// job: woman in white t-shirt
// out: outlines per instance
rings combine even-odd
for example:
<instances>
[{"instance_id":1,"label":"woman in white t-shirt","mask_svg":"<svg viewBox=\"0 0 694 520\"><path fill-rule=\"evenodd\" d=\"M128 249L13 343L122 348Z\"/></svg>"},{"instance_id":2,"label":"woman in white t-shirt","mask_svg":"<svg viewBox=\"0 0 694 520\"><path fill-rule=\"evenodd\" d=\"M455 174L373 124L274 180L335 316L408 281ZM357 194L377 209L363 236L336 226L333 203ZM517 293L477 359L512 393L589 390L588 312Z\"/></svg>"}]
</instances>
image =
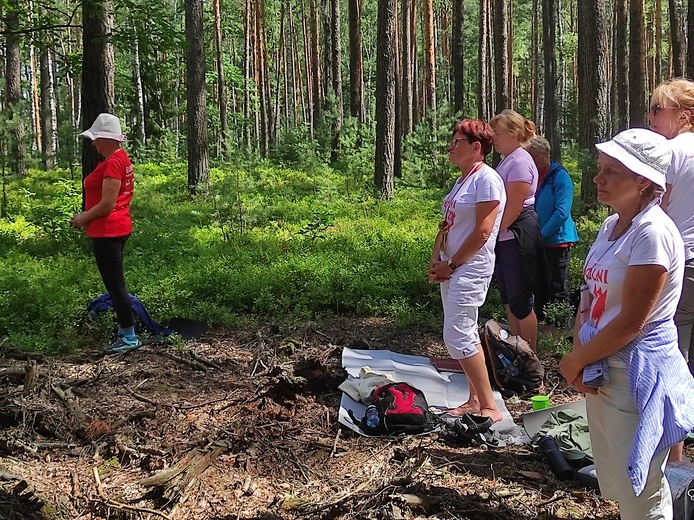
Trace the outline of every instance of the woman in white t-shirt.
<instances>
[{"instance_id":1,"label":"woman in white t-shirt","mask_svg":"<svg viewBox=\"0 0 694 520\"><path fill-rule=\"evenodd\" d=\"M468 379L470 394L467 402L448 412L454 415L477 413L497 421L503 417L494 400L478 332L478 308L484 303L494 268L494 248L506 200L503 182L500 176L483 161L492 149L492 129L486 122L467 119L457 123L449 149L449 160L463 172L442 204L443 216L435 242L427 274L430 281L441 284L441 294L444 312L443 338L450 355L459 361Z\"/></svg>"},{"instance_id":2,"label":"woman in white t-shirt","mask_svg":"<svg viewBox=\"0 0 694 520\"><path fill-rule=\"evenodd\" d=\"M666 189L661 206L672 219L681 233L685 248L685 269L682 293L675 318L680 349L689 363L690 371L694 372L694 342L692 342L692 332L694 328L694 207L692 203L694 195L694 82L684 79L676 79L660 84L653 92L648 116L652 130L669 139L673 155L666 176Z\"/></svg>"},{"instance_id":3,"label":"woman in white t-shirt","mask_svg":"<svg viewBox=\"0 0 694 520\"><path fill-rule=\"evenodd\" d=\"M601 492L604 497L618 501L622 519L672 519L672 504L664 468L669 449L680 441L694 426L694 381L678 348L676 327L673 320L681 291L684 256L682 239L675 225L658 204L665 187L665 173L671 156L665 137L645 129L631 129L620 133L610 141L599 144L598 174L594 177L599 201L610 206L616 212L606 219L585 260L584 275L590 296L588 310L577 317L573 351L561 360L559 367L567 382L587 394L587 410L591 441Z\"/></svg>"}]
</instances>

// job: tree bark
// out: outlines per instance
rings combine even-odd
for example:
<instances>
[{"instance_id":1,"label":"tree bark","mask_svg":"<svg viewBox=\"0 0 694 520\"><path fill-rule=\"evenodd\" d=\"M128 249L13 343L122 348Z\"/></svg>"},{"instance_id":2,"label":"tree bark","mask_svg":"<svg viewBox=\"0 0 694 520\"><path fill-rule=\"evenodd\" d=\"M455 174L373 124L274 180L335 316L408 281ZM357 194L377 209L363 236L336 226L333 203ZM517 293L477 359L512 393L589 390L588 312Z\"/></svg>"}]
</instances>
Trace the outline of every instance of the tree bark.
<instances>
[{"instance_id":1,"label":"tree bark","mask_svg":"<svg viewBox=\"0 0 694 520\"><path fill-rule=\"evenodd\" d=\"M399 109L401 113L400 119L401 125L401 130L403 137L409 134L413 128L413 85L416 79L413 73L413 66L414 62L412 54L413 37L412 18L413 0L402 0L401 5L401 33L402 37L401 42L401 101Z\"/></svg>"},{"instance_id":2,"label":"tree bark","mask_svg":"<svg viewBox=\"0 0 694 520\"><path fill-rule=\"evenodd\" d=\"M434 40L434 17L433 0L424 0L424 52L425 67L424 76L424 99L425 117L429 119L432 128L436 128L436 60Z\"/></svg>"},{"instance_id":3,"label":"tree bark","mask_svg":"<svg viewBox=\"0 0 694 520\"><path fill-rule=\"evenodd\" d=\"M113 28L113 6L111 0L83 0L83 57L82 80L82 112L83 130L88 130L100 113L113 113L115 105L115 68L114 51L111 39L111 35ZM90 174L99 162L100 158L89 139L82 139L82 172L83 178Z\"/></svg>"},{"instance_id":4,"label":"tree bark","mask_svg":"<svg viewBox=\"0 0 694 520\"><path fill-rule=\"evenodd\" d=\"M187 127L188 159L188 189L191 194L203 193L207 191L209 179L209 155L206 110L205 65L203 22L203 0L185 0L185 29L188 46L186 52Z\"/></svg>"},{"instance_id":5,"label":"tree bark","mask_svg":"<svg viewBox=\"0 0 694 520\"><path fill-rule=\"evenodd\" d=\"M321 75L321 67L319 47L319 33L318 14L316 8L316 0L309 0L310 4L310 21L311 43L311 56L312 78L313 96L312 125L315 132L321 116L323 101L323 95Z\"/></svg>"},{"instance_id":6,"label":"tree bark","mask_svg":"<svg viewBox=\"0 0 694 520\"><path fill-rule=\"evenodd\" d=\"M636 127L646 126L646 72L645 67L646 57L645 53L644 0L630 0L629 25L630 30L629 39L629 127Z\"/></svg>"},{"instance_id":7,"label":"tree bark","mask_svg":"<svg viewBox=\"0 0 694 520\"><path fill-rule=\"evenodd\" d=\"M662 80L662 5L661 0L655 0L654 17L654 33L655 38L654 47L654 84L657 86ZM689 34L694 34L690 30ZM694 70L693 68L687 70Z\"/></svg>"},{"instance_id":8,"label":"tree bark","mask_svg":"<svg viewBox=\"0 0 694 520\"><path fill-rule=\"evenodd\" d=\"M26 175L26 149L24 123L20 108L21 96L21 63L19 35L12 31L18 31L21 10L19 0L10 0L5 7L5 21L8 32L5 37L6 45L5 78L5 98L8 120L10 120L10 133L9 160L10 170L13 174Z\"/></svg>"},{"instance_id":9,"label":"tree bark","mask_svg":"<svg viewBox=\"0 0 694 520\"><path fill-rule=\"evenodd\" d=\"M505 109L510 107L511 98L509 90L509 65L508 40L507 0L494 0L494 54L496 97L496 101L495 112L498 113Z\"/></svg>"},{"instance_id":10,"label":"tree bark","mask_svg":"<svg viewBox=\"0 0 694 520\"><path fill-rule=\"evenodd\" d=\"M214 26L217 74L217 85L218 105L221 128L221 139L223 155L227 156L228 137L229 130L228 127L227 106L225 86L225 79L222 55L222 44L221 13L220 0L213 0Z\"/></svg>"},{"instance_id":11,"label":"tree bark","mask_svg":"<svg viewBox=\"0 0 694 520\"><path fill-rule=\"evenodd\" d=\"M143 82L141 70L140 49L140 33L133 22L133 64L137 98L136 103L137 125L137 140L143 148L146 144L145 114L144 99L144 95Z\"/></svg>"},{"instance_id":12,"label":"tree bark","mask_svg":"<svg viewBox=\"0 0 694 520\"><path fill-rule=\"evenodd\" d=\"M57 112L55 100L55 94L53 68L53 61L51 51L46 48L41 51L40 59L41 81L41 116L43 164L45 169L49 172L55 165L55 158L57 150Z\"/></svg>"},{"instance_id":13,"label":"tree bark","mask_svg":"<svg viewBox=\"0 0 694 520\"><path fill-rule=\"evenodd\" d=\"M671 45L673 72L674 77L683 77L686 73L686 46L687 48L685 33L684 6L682 0L668 0L669 10ZM634 3L640 4L638 0Z\"/></svg>"},{"instance_id":14,"label":"tree bark","mask_svg":"<svg viewBox=\"0 0 694 520\"><path fill-rule=\"evenodd\" d=\"M488 20L489 0L479 0L478 14L479 22L477 71L478 73L477 98L477 110L478 118L486 121L490 119L487 108L491 94L488 88L489 79L488 74L488 64L490 57L488 51L488 43L490 39Z\"/></svg>"},{"instance_id":15,"label":"tree bark","mask_svg":"<svg viewBox=\"0 0 694 520\"><path fill-rule=\"evenodd\" d=\"M557 64L555 51L556 47L556 30L557 22L556 15L556 0L542 0L542 16L543 34L542 38L544 65L544 121L545 135L551 146L551 160L561 161L561 131L559 123L557 95Z\"/></svg>"},{"instance_id":16,"label":"tree bark","mask_svg":"<svg viewBox=\"0 0 694 520\"><path fill-rule=\"evenodd\" d=\"M349 36L350 44L349 48L350 62L350 115L361 123L365 123L364 84L363 58L362 49L361 8L361 0L349 0Z\"/></svg>"},{"instance_id":17,"label":"tree bark","mask_svg":"<svg viewBox=\"0 0 694 520\"><path fill-rule=\"evenodd\" d=\"M375 155L375 185L385 200L392 200L394 189L395 126L395 32L396 0L378 0L377 27L376 98L376 132Z\"/></svg>"},{"instance_id":18,"label":"tree bark","mask_svg":"<svg viewBox=\"0 0 694 520\"><path fill-rule=\"evenodd\" d=\"M452 32L451 57L451 79L453 94L453 108L456 113L463 111L464 89L464 0L453 0Z\"/></svg>"},{"instance_id":19,"label":"tree bark","mask_svg":"<svg viewBox=\"0 0 694 520\"><path fill-rule=\"evenodd\" d=\"M342 96L341 49L340 26L340 0L330 0L330 36L332 56L331 60L332 72L332 81L331 88L335 98L333 129L332 127L333 138L331 160L336 161L339 155L340 147L340 134L342 129L344 109Z\"/></svg>"},{"instance_id":20,"label":"tree bark","mask_svg":"<svg viewBox=\"0 0 694 520\"><path fill-rule=\"evenodd\" d=\"M688 35L687 44L687 70L690 76L694 75L694 0L688 0L687 11L687 31ZM661 0L655 0L659 4ZM660 75L659 79L663 77Z\"/></svg>"},{"instance_id":21,"label":"tree bark","mask_svg":"<svg viewBox=\"0 0 694 520\"><path fill-rule=\"evenodd\" d=\"M578 4L578 77L580 82L579 97L579 146L586 151L589 157L582 170L581 199L586 205L596 205L596 188L592 180L596 173L596 163L597 151L594 144L605 140L608 135L608 116L607 112L608 96L607 80L608 76L608 51L606 31L606 12L604 0L581 0Z\"/></svg>"},{"instance_id":22,"label":"tree bark","mask_svg":"<svg viewBox=\"0 0 694 520\"><path fill-rule=\"evenodd\" d=\"M614 70L614 79L615 101L616 105L613 108L616 119L615 124L615 130L618 132L629 127L629 84L627 48L625 44L627 40L627 0L615 0L614 9L615 9L614 58L615 65Z\"/></svg>"}]
</instances>

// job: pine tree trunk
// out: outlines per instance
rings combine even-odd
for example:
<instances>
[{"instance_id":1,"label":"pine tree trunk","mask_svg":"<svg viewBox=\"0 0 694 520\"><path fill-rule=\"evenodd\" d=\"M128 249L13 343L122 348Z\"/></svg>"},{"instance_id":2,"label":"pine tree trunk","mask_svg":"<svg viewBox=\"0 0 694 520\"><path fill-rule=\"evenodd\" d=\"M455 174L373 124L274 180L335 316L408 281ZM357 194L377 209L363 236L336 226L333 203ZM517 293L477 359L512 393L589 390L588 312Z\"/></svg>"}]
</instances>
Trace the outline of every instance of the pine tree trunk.
<instances>
[{"instance_id":1,"label":"pine tree trunk","mask_svg":"<svg viewBox=\"0 0 694 520\"><path fill-rule=\"evenodd\" d=\"M655 0L654 17L655 48L654 53L654 82L656 86L662 81L662 7L661 0ZM691 46L694 42L690 37L689 41ZM690 29L689 34L694 35L694 34ZM690 23L694 23L694 20L690 19ZM689 3L694 6L694 1ZM694 66L693 68L687 70L694 70ZM690 52L687 57L691 56Z\"/></svg>"},{"instance_id":2,"label":"pine tree trunk","mask_svg":"<svg viewBox=\"0 0 694 520\"><path fill-rule=\"evenodd\" d=\"M436 128L436 60L434 40L434 19L433 0L424 0L424 52L425 65L424 78L424 97L425 117L429 119L432 128Z\"/></svg>"},{"instance_id":3,"label":"pine tree trunk","mask_svg":"<svg viewBox=\"0 0 694 520\"><path fill-rule=\"evenodd\" d=\"M453 86L453 108L456 113L463 111L464 88L464 0L453 0L452 33L451 58L451 82Z\"/></svg>"},{"instance_id":4,"label":"pine tree trunk","mask_svg":"<svg viewBox=\"0 0 694 520\"><path fill-rule=\"evenodd\" d=\"M615 122L615 131L619 132L629 127L629 85L627 47L625 43L627 40L627 30L628 26L627 15L627 0L615 0L614 7L615 12L614 57L614 82L613 86L615 93L615 104L614 108Z\"/></svg>"},{"instance_id":5,"label":"pine tree trunk","mask_svg":"<svg viewBox=\"0 0 694 520\"><path fill-rule=\"evenodd\" d=\"M596 204L596 188L592 180L596 173L595 160L597 156L596 143L603 141L608 137L608 90L607 86L608 70L608 54L606 30L606 12L604 0L581 0L578 4L578 75L581 87L579 91L579 146L586 151L591 159L590 164L586 162L582 173L581 196L583 203L590 206Z\"/></svg>"},{"instance_id":6,"label":"pine tree trunk","mask_svg":"<svg viewBox=\"0 0 694 520\"><path fill-rule=\"evenodd\" d=\"M686 47L684 11L684 6L682 0L668 0L669 8L669 12L673 73L674 77L683 77L686 73ZM640 2L634 2L639 4Z\"/></svg>"},{"instance_id":7,"label":"pine tree trunk","mask_svg":"<svg viewBox=\"0 0 694 520\"><path fill-rule=\"evenodd\" d=\"M188 164L188 187L191 194L203 193L208 190L209 176L209 159L208 136L206 112L205 63L203 23L203 0L185 0L185 28L187 44L186 57L187 122Z\"/></svg>"},{"instance_id":8,"label":"pine tree trunk","mask_svg":"<svg viewBox=\"0 0 694 520\"><path fill-rule=\"evenodd\" d=\"M51 51L47 49L43 49L40 56L41 84L41 109L42 149L43 154L42 156L44 168L49 172L55 165L55 160L57 140L57 113L55 99L54 80Z\"/></svg>"},{"instance_id":9,"label":"pine tree trunk","mask_svg":"<svg viewBox=\"0 0 694 520\"><path fill-rule=\"evenodd\" d=\"M252 75L253 49L253 28L252 18L253 8L253 0L245 0L244 29L244 104L243 113L245 121L243 135L246 146L250 149L251 145L251 135L250 118L252 109L251 104L251 90L250 79Z\"/></svg>"},{"instance_id":10,"label":"pine tree trunk","mask_svg":"<svg viewBox=\"0 0 694 520\"><path fill-rule=\"evenodd\" d=\"M111 0L83 0L83 56L82 79L82 113L83 129L88 130L100 113L113 113L115 105L115 69L114 50L110 38L113 27L113 6ZM88 139L82 139L82 173L84 178L90 174L96 166L100 159L96 151Z\"/></svg>"},{"instance_id":11,"label":"pine tree trunk","mask_svg":"<svg viewBox=\"0 0 694 520\"><path fill-rule=\"evenodd\" d=\"M265 54L265 48L263 40L264 32L262 27L264 4L264 0L256 0L255 25L255 65L257 77L256 83L259 93L259 132L260 152L263 157L267 157L269 150L269 100L265 86L267 81L265 76L266 72L266 68L265 61L267 57Z\"/></svg>"},{"instance_id":12,"label":"pine tree trunk","mask_svg":"<svg viewBox=\"0 0 694 520\"><path fill-rule=\"evenodd\" d=\"M687 9L687 30L688 34L687 45L687 69L689 76L694 76L694 0L688 0ZM656 0L656 4L660 4L660 0ZM659 32L658 37L662 34ZM660 75L659 79L663 77Z\"/></svg>"},{"instance_id":13,"label":"pine tree trunk","mask_svg":"<svg viewBox=\"0 0 694 520\"><path fill-rule=\"evenodd\" d=\"M561 129L559 124L557 94L557 65L555 49L557 45L556 36L557 21L556 16L556 0L542 0L543 33L542 42L543 47L544 67L544 101L545 109L544 113L545 135L551 145L551 160L561 161Z\"/></svg>"},{"instance_id":14,"label":"pine tree trunk","mask_svg":"<svg viewBox=\"0 0 694 520\"><path fill-rule=\"evenodd\" d=\"M422 94L420 80L419 82L420 75L418 55L417 45L418 41L417 32L417 21L418 17L417 10L417 0L411 0L411 17L410 21L411 35L410 42L411 46L410 53L410 60L413 76L412 91L413 95L412 99L413 113L413 128L419 124L422 112L420 107Z\"/></svg>"},{"instance_id":15,"label":"pine tree trunk","mask_svg":"<svg viewBox=\"0 0 694 520\"><path fill-rule=\"evenodd\" d=\"M644 20L644 0L630 0L629 25L629 127L636 127L646 126L646 106L645 47Z\"/></svg>"},{"instance_id":16,"label":"pine tree trunk","mask_svg":"<svg viewBox=\"0 0 694 520\"><path fill-rule=\"evenodd\" d=\"M323 95L321 73L321 67L319 47L319 32L318 15L316 7L316 0L309 0L310 4L310 21L311 43L311 57L313 96L313 113L312 115L314 132L317 127L321 116L323 100Z\"/></svg>"},{"instance_id":17,"label":"pine tree trunk","mask_svg":"<svg viewBox=\"0 0 694 520\"><path fill-rule=\"evenodd\" d=\"M21 91L21 66L20 43L19 34L12 32L19 30L19 21L20 7L19 0L10 0L5 7L6 35L5 94L7 117L10 121L10 133L9 160L10 170L13 174L26 175L26 148L23 118L20 111Z\"/></svg>"},{"instance_id":18,"label":"pine tree trunk","mask_svg":"<svg viewBox=\"0 0 694 520\"><path fill-rule=\"evenodd\" d=\"M333 135L332 150L331 158L334 162L338 159L340 150L340 134L342 129L344 113L342 93L341 52L340 25L340 0L330 0L330 37L332 57L331 59L332 73L331 72L332 80L331 88L335 97L334 118L332 131Z\"/></svg>"},{"instance_id":19,"label":"pine tree trunk","mask_svg":"<svg viewBox=\"0 0 694 520\"><path fill-rule=\"evenodd\" d=\"M401 129L403 137L408 135L413 130L413 84L416 80L413 74L412 43L412 5L415 0L402 0L401 5L401 91L400 115Z\"/></svg>"},{"instance_id":20,"label":"pine tree trunk","mask_svg":"<svg viewBox=\"0 0 694 520\"><path fill-rule=\"evenodd\" d=\"M495 113L498 113L507 108L510 108L511 98L509 90L509 72L508 64L509 60L508 47L508 40L507 0L494 0L494 14L493 18L494 28L494 56L496 93L495 104Z\"/></svg>"},{"instance_id":21,"label":"pine tree trunk","mask_svg":"<svg viewBox=\"0 0 694 520\"><path fill-rule=\"evenodd\" d=\"M402 149L403 139L400 110L402 81L400 57L401 55L401 43L398 13L397 6L397 0L394 1L395 17L395 32L394 36L395 42L395 48L394 52L395 58L395 66L394 109L394 116L395 120L394 124L395 130L394 145L395 149L394 154L394 178L402 178Z\"/></svg>"},{"instance_id":22,"label":"pine tree trunk","mask_svg":"<svg viewBox=\"0 0 694 520\"><path fill-rule=\"evenodd\" d=\"M350 115L361 123L365 123L364 86L363 57L362 50L361 11L361 0L349 0L349 38L350 44L349 48L350 62Z\"/></svg>"},{"instance_id":23,"label":"pine tree trunk","mask_svg":"<svg viewBox=\"0 0 694 520\"><path fill-rule=\"evenodd\" d=\"M490 119L487 108L491 94L488 88L489 79L487 74L490 57L488 53L488 43L490 39L488 20L489 0L479 0L478 15L479 28L478 39L478 50L477 71L478 75L477 92L477 114L479 119L486 121Z\"/></svg>"},{"instance_id":24,"label":"pine tree trunk","mask_svg":"<svg viewBox=\"0 0 694 520\"><path fill-rule=\"evenodd\" d=\"M42 155L42 130L40 118L39 84L38 77L38 66L34 44L29 44L29 62L30 66L29 70L31 91L32 111L32 123L37 151Z\"/></svg>"},{"instance_id":25,"label":"pine tree trunk","mask_svg":"<svg viewBox=\"0 0 694 520\"><path fill-rule=\"evenodd\" d=\"M395 125L395 34L396 0L379 0L378 4L377 25L376 102L376 132L375 155L375 168L374 172L376 188L380 190L382 197L386 200L392 199L394 190Z\"/></svg>"},{"instance_id":26,"label":"pine tree trunk","mask_svg":"<svg viewBox=\"0 0 694 520\"><path fill-rule=\"evenodd\" d=\"M141 72L140 49L139 43L140 35L136 25L133 22L133 64L136 88L137 134L137 140L143 148L146 144L145 116L144 99L144 93L142 76Z\"/></svg>"},{"instance_id":27,"label":"pine tree trunk","mask_svg":"<svg viewBox=\"0 0 694 520\"><path fill-rule=\"evenodd\" d=\"M228 135L229 130L228 126L227 107L225 85L225 79L222 55L222 40L220 0L213 0L214 26L217 73L217 87L218 105L221 128L221 138L223 153L227 155Z\"/></svg>"}]
</instances>

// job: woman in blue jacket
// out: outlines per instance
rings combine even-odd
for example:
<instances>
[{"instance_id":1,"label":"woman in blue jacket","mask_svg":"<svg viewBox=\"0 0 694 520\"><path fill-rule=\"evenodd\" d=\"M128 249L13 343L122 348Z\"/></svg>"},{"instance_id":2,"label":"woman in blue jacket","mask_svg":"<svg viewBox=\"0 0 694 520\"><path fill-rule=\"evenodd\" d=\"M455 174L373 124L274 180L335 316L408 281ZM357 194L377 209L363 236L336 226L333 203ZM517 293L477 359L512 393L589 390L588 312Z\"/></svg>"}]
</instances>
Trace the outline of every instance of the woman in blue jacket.
<instances>
[{"instance_id":1,"label":"woman in blue jacket","mask_svg":"<svg viewBox=\"0 0 694 520\"><path fill-rule=\"evenodd\" d=\"M540 320L544 318L543 307L548 302L569 302L569 297L567 281L571 247L579 240L577 230L571 216L573 196L573 185L569 174L561 164L550 160L550 144L545 138L536 137L527 142L526 149L534 160L538 170L539 178L535 202L535 208L540 225L547 261L547 277L550 281L547 301L538 303Z\"/></svg>"}]
</instances>

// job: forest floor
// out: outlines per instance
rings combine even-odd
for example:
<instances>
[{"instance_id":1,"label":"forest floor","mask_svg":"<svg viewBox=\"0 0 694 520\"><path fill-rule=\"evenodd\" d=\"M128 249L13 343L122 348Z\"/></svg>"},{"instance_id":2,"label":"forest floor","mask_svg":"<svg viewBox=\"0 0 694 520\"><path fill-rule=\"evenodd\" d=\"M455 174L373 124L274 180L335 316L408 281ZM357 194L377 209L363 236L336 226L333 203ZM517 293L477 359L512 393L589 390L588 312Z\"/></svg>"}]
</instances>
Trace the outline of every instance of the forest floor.
<instances>
[{"instance_id":1,"label":"forest floor","mask_svg":"<svg viewBox=\"0 0 694 520\"><path fill-rule=\"evenodd\" d=\"M28 356L0 347L0 518L5 519L233 519L366 519L453 518L490 519L618 518L616 506L574 483L557 481L542 456L524 444L495 449L450 446L436 435L393 438L366 438L340 428L337 419L341 394L337 387L347 376L341 365L342 347L382 349L427 356L446 356L440 335L415 329L402 329L383 319L336 318L328 322L314 323L290 330L267 326L245 330L215 330L200 340L177 346L146 346L133 353L109 357L86 352L60 357ZM580 398L562 383L554 354L541 352L554 404ZM529 400L517 400L507 405L518 424L522 413L530 410Z\"/></svg>"}]
</instances>

